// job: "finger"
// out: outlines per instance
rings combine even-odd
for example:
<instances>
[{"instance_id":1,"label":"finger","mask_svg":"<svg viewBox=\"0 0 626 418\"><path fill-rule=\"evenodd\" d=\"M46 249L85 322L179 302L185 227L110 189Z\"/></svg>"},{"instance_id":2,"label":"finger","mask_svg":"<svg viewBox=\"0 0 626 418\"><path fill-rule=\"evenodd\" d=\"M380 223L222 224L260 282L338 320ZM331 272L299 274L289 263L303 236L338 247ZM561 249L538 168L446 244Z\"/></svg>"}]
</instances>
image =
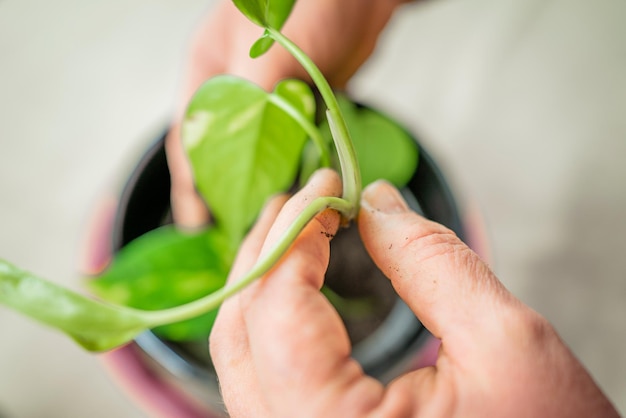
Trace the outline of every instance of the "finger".
<instances>
[{"instance_id":1,"label":"finger","mask_svg":"<svg viewBox=\"0 0 626 418\"><path fill-rule=\"evenodd\" d=\"M210 351L213 363L220 380L222 397L232 416L267 416L264 406L249 347L246 328L241 309L239 296L234 296L223 303L216 319L210 338ZM257 259L265 238L279 211L287 199L287 196L279 196L272 199L263 211L255 225L241 246L236 260L229 276L228 282L236 280L250 269Z\"/></svg>"},{"instance_id":2,"label":"finger","mask_svg":"<svg viewBox=\"0 0 626 418\"><path fill-rule=\"evenodd\" d=\"M240 247L236 258L228 278L229 283L238 279L246 273L253 267L257 260L267 236L279 213L289 198L287 195L279 195L271 198L261 212L257 221L246 237Z\"/></svg>"},{"instance_id":3,"label":"finger","mask_svg":"<svg viewBox=\"0 0 626 418\"><path fill-rule=\"evenodd\" d=\"M338 213L328 211L321 214L306 227L277 266L259 282L243 295L244 312L251 350L261 386L270 410L278 417L296 410L306 411L308 416L324 416L316 413L329 404L340 401L332 397L337 393L342 393L341 401L351 405L377 399L382 389L377 383L364 377L358 364L350 358L350 343L344 327L337 313L319 291L329 259L329 235L334 235L339 223ZM274 245L275 241L305 206L318 196L338 196L342 190L338 176L330 170L321 170L311 179L308 185L291 199L284 207L268 235L263 251ZM376 396L364 395L364 390L372 392Z\"/></svg>"},{"instance_id":4,"label":"finger","mask_svg":"<svg viewBox=\"0 0 626 418\"><path fill-rule=\"evenodd\" d=\"M460 240L452 231L437 223L427 220L410 210L398 191L391 184L381 181L368 186L364 192L358 223L363 242L374 261L390 280L398 293L407 303L426 327L438 338L475 332L478 327L489 326L492 320L498 320L497 310L507 306L514 306L518 303L499 281L483 261Z\"/></svg>"},{"instance_id":5,"label":"finger","mask_svg":"<svg viewBox=\"0 0 626 418\"><path fill-rule=\"evenodd\" d=\"M180 125L176 124L171 130L166 138L165 145L166 152L171 181L171 194L170 199L173 218L178 226L192 229L197 228L208 223L209 218L209 214L206 206L196 190L191 167L187 159L180 139L179 130Z\"/></svg>"},{"instance_id":6,"label":"finger","mask_svg":"<svg viewBox=\"0 0 626 418\"><path fill-rule=\"evenodd\" d=\"M216 6L212 13L200 24L190 43L189 58L182 77L173 125L168 134L165 144L168 163L171 179L171 195L172 215L178 225L188 228L196 228L207 224L209 220L209 213L202 199L196 191L191 166L187 158L181 139L180 127L189 101L198 88L209 78L225 71L226 67L224 56L228 49L223 34L228 23L228 2L222 2Z\"/></svg>"},{"instance_id":7,"label":"finger","mask_svg":"<svg viewBox=\"0 0 626 418\"><path fill-rule=\"evenodd\" d=\"M179 109L182 115L191 97L202 84L211 77L228 71L228 62L233 54L240 53L232 50L230 41L235 23L234 19L240 18L234 12L231 1L222 1L213 6L200 22L190 42L188 54L189 58L184 69L179 100Z\"/></svg>"}]
</instances>

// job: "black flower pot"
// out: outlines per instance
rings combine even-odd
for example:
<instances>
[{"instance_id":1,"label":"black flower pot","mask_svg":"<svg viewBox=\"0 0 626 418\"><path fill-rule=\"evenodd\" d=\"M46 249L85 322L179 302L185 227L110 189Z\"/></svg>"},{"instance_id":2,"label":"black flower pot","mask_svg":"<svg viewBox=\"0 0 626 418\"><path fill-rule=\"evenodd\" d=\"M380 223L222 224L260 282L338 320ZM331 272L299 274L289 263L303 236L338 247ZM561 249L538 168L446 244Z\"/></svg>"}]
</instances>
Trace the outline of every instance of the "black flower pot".
<instances>
[{"instance_id":1,"label":"black flower pot","mask_svg":"<svg viewBox=\"0 0 626 418\"><path fill-rule=\"evenodd\" d=\"M335 292L346 297L369 296L378 308L356 318L343 317L353 344L353 355L361 364L365 372L385 383L406 371L432 363L438 344L394 291L389 282L368 257L359 239L357 229L353 227L339 233L331 243L331 259L326 282ZM215 373L208 351L207 342L179 343L161 340L154 334L149 332L141 335L131 344L110 354L109 363L134 397L147 408L160 408L164 415L183 417L198 416L220 416L224 414ZM164 150L164 137L160 137L145 153L128 179L120 198L111 235L113 253L144 233L171 221L170 208L170 177ZM466 239L466 229L462 221L457 204L442 174L428 153L420 146L418 167L409 183L402 191L413 208L429 218L450 227L461 239ZM142 374L142 379L135 379L137 374Z\"/></svg>"}]
</instances>

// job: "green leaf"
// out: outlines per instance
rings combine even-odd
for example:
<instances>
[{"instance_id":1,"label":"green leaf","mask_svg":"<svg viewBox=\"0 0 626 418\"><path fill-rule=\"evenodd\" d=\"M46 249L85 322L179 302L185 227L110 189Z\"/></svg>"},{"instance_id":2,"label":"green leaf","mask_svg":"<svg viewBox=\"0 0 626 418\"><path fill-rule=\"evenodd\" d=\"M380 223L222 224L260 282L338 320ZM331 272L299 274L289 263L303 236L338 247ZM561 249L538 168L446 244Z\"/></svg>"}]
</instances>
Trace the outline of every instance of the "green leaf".
<instances>
[{"instance_id":1,"label":"green leaf","mask_svg":"<svg viewBox=\"0 0 626 418\"><path fill-rule=\"evenodd\" d=\"M304 187L312 175L322 166L320 154L315 146L312 142L308 142L305 146L302 153L300 174L299 181L300 188ZM330 163L330 167L338 167L339 163L335 158ZM335 152L331 156L336 157ZM332 144L328 144L329 147L332 147Z\"/></svg>"},{"instance_id":2,"label":"green leaf","mask_svg":"<svg viewBox=\"0 0 626 418\"><path fill-rule=\"evenodd\" d=\"M353 141L360 167L363 187L379 179L384 179L399 187L403 187L412 177L417 167L418 159L418 149L412 137L399 125L391 119L372 109L365 107L359 107L344 96L339 96L338 101ZM330 131L326 122L323 131L330 138Z\"/></svg>"},{"instance_id":3,"label":"green leaf","mask_svg":"<svg viewBox=\"0 0 626 418\"><path fill-rule=\"evenodd\" d=\"M295 0L232 0L236 7L252 22L262 27L270 27L279 30L281 29L292 10Z\"/></svg>"},{"instance_id":4,"label":"green leaf","mask_svg":"<svg viewBox=\"0 0 626 418\"><path fill-rule=\"evenodd\" d=\"M221 231L213 228L197 233L185 233L172 226L165 226L143 235L130 243L117 254L112 263L102 275L88 283L90 290L100 297L110 302L144 310L158 310L178 306L198 299L224 286L233 257L233 252L229 247L226 239ZM155 332L169 340L189 340L205 338L210 333L217 309L192 319L155 328Z\"/></svg>"},{"instance_id":5,"label":"green leaf","mask_svg":"<svg viewBox=\"0 0 626 418\"><path fill-rule=\"evenodd\" d=\"M149 328L149 320L142 313L132 309L108 305L39 278L0 259L0 302L13 309L40 322L65 332L85 348L91 351L104 351L127 343L140 333Z\"/></svg>"},{"instance_id":6,"label":"green leaf","mask_svg":"<svg viewBox=\"0 0 626 418\"><path fill-rule=\"evenodd\" d=\"M268 51L274 43L274 41L271 37L263 36L256 41L252 46L249 54L251 58L256 58L262 55Z\"/></svg>"},{"instance_id":7,"label":"green leaf","mask_svg":"<svg viewBox=\"0 0 626 418\"><path fill-rule=\"evenodd\" d=\"M285 79L276 84L274 89L274 93L280 96L288 101L308 119L312 121L314 119L316 111L316 101L309 85L302 81L294 79Z\"/></svg>"},{"instance_id":8,"label":"green leaf","mask_svg":"<svg viewBox=\"0 0 626 418\"><path fill-rule=\"evenodd\" d=\"M231 76L225 75L212 78L200 88L190 102L182 128L183 143L190 159L197 188L209 206L217 226L227 233L232 243L237 246L256 218L265 201L272 195L288 190L295 182L301 151L306 140L305 131L284 111L271 102L271 94L287 95L283 97L304 112L311 98L310 91L292 87L293 82L278 84L276 93L268 93L259 87L245 80Z\"/></svg>"},{"instance_id":9,"label":"green leaf","mask_svg":"<svg viewBox=\"0 0 626 418\"><path fill-rule=\"evenodd\" d=\"M265 11L267 0L233 0L233 2L240 11L245 16L251 21L259 26L264 27L266 26L266 20Z\"/></svg>"},{"instance_id":10,"label":"green leaf","mask_svg":"<svg viewBox=\"0 0 626 418\"><path fill-rule=\"evenodd\" d=\"M266 15L267 26L279 30L281 29L289 16L292 10L296 0L267 0Z\"/></svg>"}]
</instances>

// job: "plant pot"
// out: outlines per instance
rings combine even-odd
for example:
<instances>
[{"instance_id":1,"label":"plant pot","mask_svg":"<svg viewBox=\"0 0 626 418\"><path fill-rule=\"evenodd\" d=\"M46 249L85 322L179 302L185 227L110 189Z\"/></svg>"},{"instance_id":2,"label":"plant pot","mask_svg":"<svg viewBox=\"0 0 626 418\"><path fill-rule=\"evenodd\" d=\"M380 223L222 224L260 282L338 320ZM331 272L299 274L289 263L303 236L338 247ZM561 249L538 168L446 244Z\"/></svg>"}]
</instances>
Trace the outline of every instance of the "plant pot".
<instances>
[{"instance_id":1,"label":"plant pot","mask_svg":"<svg viewBox=\"0 0 626 418\"><path fill-rule=\"evenodd\" d=\"M335 292L345 296L374 295L378 309L356 318L344 317L353 345L353 355L361 364L365 372L385 383L404 372L434 363L439 342L432 337L393 290L389 282L374 265L363 248L355 228L350 228L338 234L331 243L331 260L326 282ZM208 354L207 342L175 343L159 339L155 334L148 332L141 335L131 344L104 355L105 362L118 381L140 406L154 416L201 417L224 415L216 376ZM132 240L148 231L171 221L170 210L170 181L164 148L164 137L160 137L145 153L131 174L119 199L109 239L114 253ZM403 192L412 207L426 216L454 230L460 238L471 244L456 202L442 174L428 153L420 146L420 159L417 171ZM357 289L348 278L358 278L362 286Z\"/></svg>"}]
</instances>

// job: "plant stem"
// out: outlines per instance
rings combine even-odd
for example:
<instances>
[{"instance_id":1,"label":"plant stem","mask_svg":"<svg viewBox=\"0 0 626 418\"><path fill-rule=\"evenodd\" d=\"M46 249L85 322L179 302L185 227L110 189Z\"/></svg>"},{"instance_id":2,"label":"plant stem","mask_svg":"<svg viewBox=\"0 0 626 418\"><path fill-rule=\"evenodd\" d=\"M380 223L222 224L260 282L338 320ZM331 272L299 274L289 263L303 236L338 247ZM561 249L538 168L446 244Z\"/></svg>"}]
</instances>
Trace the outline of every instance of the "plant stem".
<instances>
[{"instance_id":1,"label":"plant stem","mask_svg":"<svg viewBox=\"0 0 626 418\"><path fill-rule=\"evenodd\" d=\"M347 214L348 219L353 219L357 213L360 200L361 188L361 177L355 150L336 98L330 85L314 62L295 44L276 29L269 27L265 29L271 37L288 51L293 57L297 59L307 72L316 86L325 102L328 109L327 116L339 158L343 183L343 198L352 203L354 208Z\"/></svg>"},{"instance_id":2,"label":"plant stem","mask_svg":"<svg viewBox=\"0 0 626 418\"><path fill-rule=\"evenodd\" d=\"M342 198L332 197L318 197L305 207L280 238L275 246L240 279L198 300L173 308L156 311L142 311L142 315L149 321L151 327L180 321L195 317L218 307L223 301L239 292L272 268L287 251L298 235L316 215L329 208L336 210L344 216L353 211L353 204Z\"/></svg>"},{"instance_id":3,"label":"plant stem","mask_svg":"<svg viewBox=\"0 0 626 418\"><path fill-rule=\"evenodd\" d=\"M271 94L269 97L270 101L284 111L296 121L305 131L309 135L316 146L320 154L320 162L323 167L330 167L330 157L328 148L324 139L318 127L303 115L291 102L276 94Z\"/></svg>"}]
</instances>

